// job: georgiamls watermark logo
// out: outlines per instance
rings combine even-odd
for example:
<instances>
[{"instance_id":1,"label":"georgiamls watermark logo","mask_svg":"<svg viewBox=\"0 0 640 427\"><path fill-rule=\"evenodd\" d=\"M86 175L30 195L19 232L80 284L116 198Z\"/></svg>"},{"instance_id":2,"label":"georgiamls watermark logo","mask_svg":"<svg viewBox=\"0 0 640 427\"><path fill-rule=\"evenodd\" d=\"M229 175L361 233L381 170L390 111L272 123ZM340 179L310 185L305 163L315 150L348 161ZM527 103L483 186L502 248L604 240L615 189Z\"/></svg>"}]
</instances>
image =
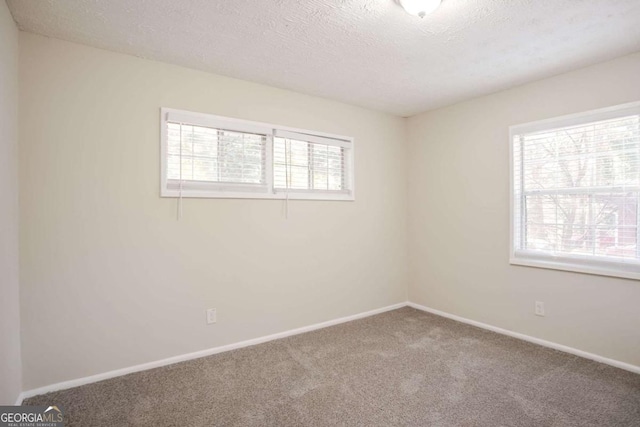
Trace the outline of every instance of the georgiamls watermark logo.
<instances>
[{"instance_id":1,"label":"georgiamls watermark logo","mask_svg":"<svg viewBox=\"0 0 640 427\"><path fill-rule=\"evenodd\" d=\"M58 406L0 406L0 427L64 427L64 419L62 411Z\"/></svg>"}]
</instances>

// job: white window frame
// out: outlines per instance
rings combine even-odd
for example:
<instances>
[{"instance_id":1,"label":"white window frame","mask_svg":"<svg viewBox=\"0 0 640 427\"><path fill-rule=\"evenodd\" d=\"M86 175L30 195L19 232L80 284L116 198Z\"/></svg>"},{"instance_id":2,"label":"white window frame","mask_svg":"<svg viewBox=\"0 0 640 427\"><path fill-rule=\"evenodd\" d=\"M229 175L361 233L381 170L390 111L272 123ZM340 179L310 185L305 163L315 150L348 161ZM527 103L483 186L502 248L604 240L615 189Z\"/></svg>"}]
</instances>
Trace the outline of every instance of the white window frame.
<instances>
[{"instance_id":1,"label":"white window frame","mask_svg":"<svg viewBox=\"0 0 640 427\"><path fill-rule=\"evenodd\" d=\"M354 138L333 134L220 116L162 107L160 111L161 145L160 197L180 198L204 198L302 200L351 201L355 200L354 158L355 150ZM167 122L179 122L183 124L226 129L267 135L265 153L265 185L245 184L189 183L183 182L182 190L170 188L167 175L168 139ZM305 141L344 147L345 181L349 190L342 191L322 190L276 189L273 182L274 165L273 160L274 135L295 138L301 138Z\"/></svg>"},{"instance_id":2,"label":"white window frame","mask_svg":"<svg viewBox=\"0 0 640 427\"><path fill-rule=\"evenodd\" d=\"M522 197L516 197L516 185L517 181L514 175L514 143L515 136L523 134L583 124L630 115L640 114L640 101L625 104L547 119L513 126L509 127L510 184L510 264L607 276L640 280L640 263L628 260L620 262L602 257L597 257L590 258L586 256L574 257L567 255L558 255L546 254L535 251L519 249L515 240L522 230L515 230L515 214L525 215L523 209L516 207L516 203L521 203ZM522 217L519 222L523 226L524 222Z\"/></svg>"}]
</instances>

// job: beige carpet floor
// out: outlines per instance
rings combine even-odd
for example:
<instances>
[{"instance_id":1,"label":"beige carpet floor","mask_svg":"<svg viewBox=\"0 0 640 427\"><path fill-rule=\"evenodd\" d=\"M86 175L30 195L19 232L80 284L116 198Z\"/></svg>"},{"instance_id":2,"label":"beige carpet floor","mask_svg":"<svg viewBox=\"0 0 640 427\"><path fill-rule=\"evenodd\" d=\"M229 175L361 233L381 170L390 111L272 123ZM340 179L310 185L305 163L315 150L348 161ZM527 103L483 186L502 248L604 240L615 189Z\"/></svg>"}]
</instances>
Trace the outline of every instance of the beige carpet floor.
<instances>
[{"instance_id":1,"label":"beige carpet floor","mask_svg":"<svg viewBox=\"0 0 640 427\"><path fill-rule=\"evenodd\" d=\"M30 405L58 405L64 408L67 426L511 426L640 426L640 375L507 337L409 308L403 308L364 319L268 343L35 397L24 402Z\"/></svg>"}]
</instances>

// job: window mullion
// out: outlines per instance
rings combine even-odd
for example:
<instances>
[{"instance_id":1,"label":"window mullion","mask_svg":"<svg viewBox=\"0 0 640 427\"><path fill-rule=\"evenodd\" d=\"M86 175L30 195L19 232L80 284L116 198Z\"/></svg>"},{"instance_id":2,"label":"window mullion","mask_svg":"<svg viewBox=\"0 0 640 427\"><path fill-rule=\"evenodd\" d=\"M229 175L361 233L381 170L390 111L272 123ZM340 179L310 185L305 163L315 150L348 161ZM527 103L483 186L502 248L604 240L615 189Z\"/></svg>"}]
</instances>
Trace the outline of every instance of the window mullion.
<instances>
[{"instance_id":1,"label":"window mullion","mask_svg":"<svg viewBox=\"0 0 640 427\"><path fill-rule=\"evenodd\" d=\"M347 171L346 164L347 160L345 156L345 149L341 147L340 148L340 153L341 169L340 174L341 172L341 184L340 189L343 190L346 188L346 183L347 179L348 179L346 175Z\"/></svg>"},{"instance_id":2,"label":"window mullion","mask_svg":"<svg viewBox=\"0 0 640 427\"><path fill-rule=\"evenodd\" d=\"M216 135L217 153L216 151L217 157L216 161L217 165L217 181L220 182L221 180L221 160L223 155L222 150L221 137L222 139L222 133L220 130L216 130Z\"/></svg>"},{"instance_id":3,"label":"window mullion","mask_svg":"<svg viewBox=\"0 0 640 427\"><path fill-rule=\"evenodd\" d=\"M307 144L307 159L308 165L307 163L308 169L308 189L310 190L314 189L314 179L313 156L313 144L309 142Z\"/></svg>"},{"instance_id":4,"label":"window mullion","mask_svg":"<svg viewBox=\"0 0 640 427\"><path fill-rule=\"evenodd\" d=\"M266 185L269 192L275 193L275 180L274 173L275 169L274 164L274 141L273 132L266 136L266 145L264 151L264 162L263 166L264 168L263 172Z\"/></svg>"},{"instance_id":5,"label":"window mullion","mask_svg":"<svg viewBox=\"0 0 640 427\"><path fill-rule=\"evenodd\" d=\"M640 205L640 193L636 191L635 195L636 201L636 259L640 260Z\"/></svg>"},{"instance_id":6,"label":"window mullion","mask_svg":"<svg viewBox=\"0 0 640 427\"><path fill-rule=\"evenodd\" d=\"M594 194L588 194L589 202L588 219L589 223L590 235L591 242L590 243L592 253L595 257L596 251L596 239L597 229L595 221L594 212Z\"/></svg>"},{"instance_id":7,"label":"window mullion","mask_svg":"<svg viewBox=\"0 0 640 427\"><path fill-rule=\"evenodd\" d=\"M636 259L640 261L640 191L636 191L635 195L636 203ZM636 144L636 157L635 161L636 175L636 184L640 184L640 113L638 116L635 136L637 137Z\"/></svg>"},{"instance_id":8,"label":"window mullion","mask_svg":"<svg viewBox=\"0 0 640 427\"><path fill-rule=\"evenodd\" d=\"M526 246L526 231L527 227L526 222L526 205L524 187L525 167L524 142L524 138L521 134L519 137L520 151L520 178L519 182L520 192L520 236L520 248L525 250Z\"/></svg>"}]
</instances>

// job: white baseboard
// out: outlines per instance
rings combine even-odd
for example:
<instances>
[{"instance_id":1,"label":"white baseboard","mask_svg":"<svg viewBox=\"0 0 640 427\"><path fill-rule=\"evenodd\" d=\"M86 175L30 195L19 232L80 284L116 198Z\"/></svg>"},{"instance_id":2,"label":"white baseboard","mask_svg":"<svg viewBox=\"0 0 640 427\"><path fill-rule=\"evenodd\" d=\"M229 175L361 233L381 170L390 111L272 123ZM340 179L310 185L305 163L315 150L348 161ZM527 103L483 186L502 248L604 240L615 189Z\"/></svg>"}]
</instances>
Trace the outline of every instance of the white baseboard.
<instances>
[{"instance_id":1,"label":"white baseboard","mask_svg":"<svg viewBox=\"0 0 640 427\"><path fill-rule=\"evenodd\" d=\"M16 403L15 401L15 406L20 406L25 397L24 394L25 393L20 393L17 398Z\"/></svg>"},{"instance_id":2,"label":"white baseboard","mask_svg":"<svg viewBox=\"0 0 640 427\"><path fill-rule=\"evenodd\" d=\"M462 317L452 314L414 303L408 301L407 305L413 308L467 324L519 339L550 348L578 356L629 371L635 373L640 374L640 366L634 365L608 358L584 351L563 345L519 333Z\"/></svg>"},{"instance_id":3,"label":"white baseboard","mask_svg":"<svg viewBox=\"0 0 640 427\"><path fill-rule=\"evenodd\" d=\"M340 324L408 306L423 311L512 337L595 361L640 374L640 367L559 344L472 320L411 302L404 302L389 306L349 316L323 322L266 336L177 356L85 377L58 383L22 392L18 397L15 405L20 405L24 399L54 391L67 389L133 373L160 367L259 344Z\"/></svg>"},{"instance_id":4,"label":"white baseboard","mask_svg":"<svg viewBox=\"0 0 640 427\"><path fill-rule=\"evenodd\" d=\"M228 351L251 346L279 339L320 329L390 311L407 306L406 302L405 302L357 314L315 324L278 333L244 341L177 356L142 364L85 377L53 384L38 388L26 391L20 394L17 405L22 403L24 399L54 391L62 390L80 386L141 371L152 369L203 357Z\"/></svg>"}]
</instances>

